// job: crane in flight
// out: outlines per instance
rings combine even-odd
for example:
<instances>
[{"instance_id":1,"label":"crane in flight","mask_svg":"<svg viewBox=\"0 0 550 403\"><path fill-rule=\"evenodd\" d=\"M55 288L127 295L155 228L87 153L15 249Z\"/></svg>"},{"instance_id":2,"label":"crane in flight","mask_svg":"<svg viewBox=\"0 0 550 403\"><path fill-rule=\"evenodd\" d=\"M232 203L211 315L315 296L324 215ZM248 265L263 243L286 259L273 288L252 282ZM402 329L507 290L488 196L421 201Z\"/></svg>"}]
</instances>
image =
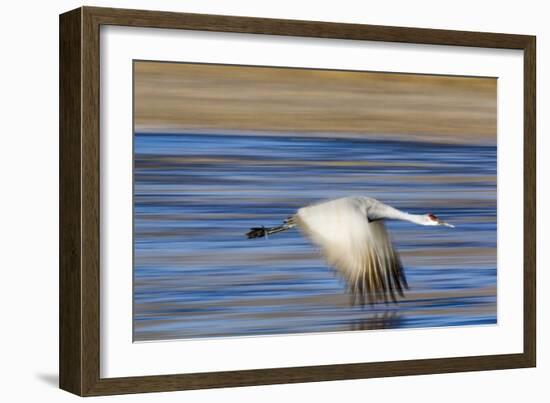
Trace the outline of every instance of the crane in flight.
<instances>
[{"instance_id":1,"label":"crane in flight","mask_svg":"<svg viewBox=\"0 0 550 403\"><path fill-rule=\"evenodd\" d=\"M326 260L345 280L352 297L352 304L358 302L363 306L367 300L371 305L375 302L388 302L388 297L396 303L396 294L403 297L403 289L409 289L398 253L394 247L384 224L385 219L402 220L425 226L444 226L454 228L454 226L443 221L431 213L418 215L404 212L369 197L354 196L325 201L303 207L278 226L269 228L263 226L251 228L246 235L249 239L264 237L296 227L314 244L320 247L322 254Z\"/></svg>"}]
</instances>

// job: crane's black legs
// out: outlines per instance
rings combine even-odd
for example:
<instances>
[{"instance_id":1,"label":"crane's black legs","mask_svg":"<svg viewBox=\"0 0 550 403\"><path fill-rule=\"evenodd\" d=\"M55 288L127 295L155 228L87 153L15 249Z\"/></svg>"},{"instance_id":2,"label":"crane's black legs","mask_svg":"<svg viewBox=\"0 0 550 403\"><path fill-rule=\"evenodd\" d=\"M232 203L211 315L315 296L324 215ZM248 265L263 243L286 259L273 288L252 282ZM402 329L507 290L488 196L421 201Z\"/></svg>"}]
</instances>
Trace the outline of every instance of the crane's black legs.
<instances>
[{"instance_id":1,"label":"crane's black legs","mask_svg":"<svg viewBox=\"0 0 550 403\"><path fill-rule=\"evenodd\" d=\"M249 232L246 233L247 238L250 239L262 237L266 237L266 238L270 235L288 230L296 226L293 217L289 217L284 221L282 225L274 227L268 228L264 226L260 227L255 227L251 228Z\"/></svg>"}]
</instances>

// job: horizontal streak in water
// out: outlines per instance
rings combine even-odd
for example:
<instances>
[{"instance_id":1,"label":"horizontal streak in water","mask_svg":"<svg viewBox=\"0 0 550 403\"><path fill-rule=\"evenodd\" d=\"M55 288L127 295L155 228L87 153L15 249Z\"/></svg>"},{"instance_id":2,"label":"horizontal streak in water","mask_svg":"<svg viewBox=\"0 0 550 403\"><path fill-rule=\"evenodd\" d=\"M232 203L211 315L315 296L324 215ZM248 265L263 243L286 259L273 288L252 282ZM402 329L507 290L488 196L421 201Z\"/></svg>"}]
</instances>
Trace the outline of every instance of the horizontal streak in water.
<instances>
[{"instance_id":1,"label":"horizontal streak in water","mask_svg":"<svg viewBox=\"0 0 550 403\"><path fill-rule=\"evenodd\" d=\"M135 135L134 186L134 337L136 341L353 330L488 324L496 322L496 147L484 145L457 145L361 139L299 137L139 133ZM246 240L244 234L251 226L276 225L300 207L319 200L352 195L368 195L411 213L433 213L456 225L455 229L416 226L403 222L389 222L388 227L402 258L410 287L406 297L396 305L378 305L363 308L350 306L344 284L324 262L315 248L293 230L264 239Z\"/></svg>"}]
</instances>

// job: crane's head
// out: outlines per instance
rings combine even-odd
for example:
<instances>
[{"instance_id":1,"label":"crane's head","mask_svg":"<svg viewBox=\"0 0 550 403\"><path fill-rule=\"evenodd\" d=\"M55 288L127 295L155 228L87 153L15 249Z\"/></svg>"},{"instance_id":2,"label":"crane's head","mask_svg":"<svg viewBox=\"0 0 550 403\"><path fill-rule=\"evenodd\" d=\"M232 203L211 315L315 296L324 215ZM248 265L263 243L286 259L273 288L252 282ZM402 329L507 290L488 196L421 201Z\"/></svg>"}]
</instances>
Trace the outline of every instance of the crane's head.
<instances>
[{"instance_id":1,"label":"crane's head","mask_svg":"<svg viewBox=\"0 0 550 403\"><path fill-rule=\"evenodd\" d=\"M447 227L454 228L455 226L444 221L438 218L438 217L431 213L424 215L425 219L424 225L442 225Z\"/></svg>"}]
</instances>

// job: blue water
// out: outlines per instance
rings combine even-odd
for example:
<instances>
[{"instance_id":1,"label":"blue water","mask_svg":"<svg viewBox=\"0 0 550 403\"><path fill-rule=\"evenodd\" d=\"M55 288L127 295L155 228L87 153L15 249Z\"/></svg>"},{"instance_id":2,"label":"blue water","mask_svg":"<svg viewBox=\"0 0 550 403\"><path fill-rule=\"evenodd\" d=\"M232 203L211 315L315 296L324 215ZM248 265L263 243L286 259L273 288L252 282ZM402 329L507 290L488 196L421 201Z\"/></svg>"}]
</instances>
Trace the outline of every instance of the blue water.
<instances>
[{"instance_id":1,"label":"blue water","mask_svg":"<svg viewBox=\"0 0 550 403\"><path fill-rule=\"evenodd\" d=\"M137 133L134 139L134 341L335 331L496 324L496 146L434 144L419 142L256 135L154 134ZM319 200L352 195L367 195L411 213L432 213L456 225L456 229L417 226L404 222L388 222L387 226L403 261L410 289L397 305L352 306L344 284L324 262L316 249L294 229L265 239L248 240L244 235L251 226L275 226L300 207Z\"/></svg>"}]
</instances>

